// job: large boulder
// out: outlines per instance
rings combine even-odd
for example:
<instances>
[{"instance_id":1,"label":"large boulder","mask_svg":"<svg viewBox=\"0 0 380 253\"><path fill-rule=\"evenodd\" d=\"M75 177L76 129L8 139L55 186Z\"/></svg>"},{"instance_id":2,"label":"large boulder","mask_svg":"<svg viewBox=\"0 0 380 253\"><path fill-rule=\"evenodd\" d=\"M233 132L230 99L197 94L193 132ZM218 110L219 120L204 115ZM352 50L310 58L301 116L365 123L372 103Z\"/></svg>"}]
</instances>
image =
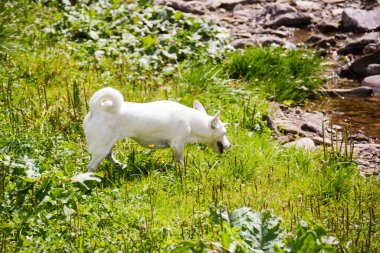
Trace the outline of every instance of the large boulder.
<instances>
[{"instance_id":1,"label":"large boulder","mask_svg":"<svg viewBox=\"0 0 380 253\"><path fill-rule=\"evenodd\" d=\"M361 32L371 31L380 29L380 8L377 8L370 11L349 8L344 10L342 14L341 25L343 30L356 33Z\"/></svg>"}]
</instances>

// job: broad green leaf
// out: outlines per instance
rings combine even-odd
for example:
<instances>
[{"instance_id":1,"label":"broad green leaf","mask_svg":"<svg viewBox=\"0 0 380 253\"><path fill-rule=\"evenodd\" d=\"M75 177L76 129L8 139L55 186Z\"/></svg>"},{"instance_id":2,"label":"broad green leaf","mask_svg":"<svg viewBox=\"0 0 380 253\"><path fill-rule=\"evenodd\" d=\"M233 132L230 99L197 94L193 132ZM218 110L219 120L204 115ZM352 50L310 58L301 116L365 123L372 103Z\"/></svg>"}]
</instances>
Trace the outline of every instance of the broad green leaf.
<instances>
[{"instance_id":1,"label":"broad green leaf","mask_svg":"<svg viewBox=\"0 0 380 253\"><path fill-rule=\"evenodd\" d=\"M149 35L145 37L140 40L142 41L145 48L146 49L148 49L157 43L156 38L151 36L152 35Z\"/></svg>"},{"instance_id":2,"label":"broad green leaf","mask_svg":"<svg viewBox=\"0 0 380 253\"><path fill-rule=\"evenodd\" d=\"M283 240L285 232L280 226L281 218L277 217L266 211L253 213L249 208L244 207L236 210L231 213L230 217L231 225L240 229L241 231L241 236L245 243L247 247L255 252L275 252L274 247L276 245L283 247Z\"/></svg>"}]
</instances>

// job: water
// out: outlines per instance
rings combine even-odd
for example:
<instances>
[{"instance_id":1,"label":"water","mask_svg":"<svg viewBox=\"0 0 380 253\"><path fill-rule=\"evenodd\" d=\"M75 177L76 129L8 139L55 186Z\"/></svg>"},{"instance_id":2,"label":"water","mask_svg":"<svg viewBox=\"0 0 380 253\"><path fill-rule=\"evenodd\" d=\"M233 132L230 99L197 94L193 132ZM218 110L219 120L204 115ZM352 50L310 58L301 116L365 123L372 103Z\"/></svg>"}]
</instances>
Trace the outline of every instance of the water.
<instances>
[{"instance_id":1,"label":"water","mask_svg":"<svg viewBox=\"0 0 380 253\"><path fill-rule=\"evenodd\" d=\"M334 124L344 126L351 125L353 131L357 130L361 130L369 137L373 137L375 142L380 143L380 93L376 92L374 96L365 98L355 98L323 97L317 100L312 101L306 105L306 109L317 111L326 112L327 116L332 120ZM331 77L335 75L339 70L341 64L336 56L330 52L326 58L325 74ZM359 82L336 78L332 78L325 86L331 88L352 88L360 86ZM306 41L314 32L304 29L294 31L293 36L290 41L299 45ZM354 39L356 35L350 35L350 39Z\"/></svg>"},{"instance_id":2,"label":"water","mask_svg":"<svg viewBox=\"0 0 380 253\"><path fill-rule=\"evenodd\" d=\"M332 98L326 97L310 102L307 106L308 109L313 110L326 112L329 118L331 118L334 124L345 126L350 124L353 130L360 130L364 131L365 135L369 137L373 137L375 142L380 143L380 93L375 93L375 96L364 98Z\"/></svg>"}]
</instances>

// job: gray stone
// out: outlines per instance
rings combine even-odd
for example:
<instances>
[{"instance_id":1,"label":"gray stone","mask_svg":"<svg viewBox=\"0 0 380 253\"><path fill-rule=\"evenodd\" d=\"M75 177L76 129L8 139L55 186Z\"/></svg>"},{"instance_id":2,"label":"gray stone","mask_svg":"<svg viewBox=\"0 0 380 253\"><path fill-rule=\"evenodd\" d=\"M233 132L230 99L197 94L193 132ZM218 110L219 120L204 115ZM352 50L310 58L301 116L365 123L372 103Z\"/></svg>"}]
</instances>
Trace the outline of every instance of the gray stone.
<instances>
[{"instance_id":1,"label":"gray stone","mask_svg":"<svg viewBox=\"0 0 380 253\"><path fill-rule=\"evenodd\" d=\"M282 131L285 134L290 134L297 135L303 137L305 137L305 133L296 125L291 123L286 123L288 124L280 124L279 128L281 133Z\"/></svg>"},{"instance_id":2,"label":"gray stone","mask_svg":"<svg viewBox=\"0 0 380 253\"><path fill-rule=\"evenodd\" d=\"M296 8L302 11L317 11L322 9L321 4L317 3L319 2L305 1L295 1L295 4Z\"/></svg>"},{"instance_id":3,"label":"gray stone","mask_svg":"<svg viewBox=\"0 0 380 253\"><path fill-rule=\"evenodd\" d=\"M362 142L366 143L369 142L369 138L362 133L358 133L353 135L352 135L348 137L349 140L353 140L358 142Z\"/></svg>"},{"instance_id":4,"label":"gray stone","mask_svg":"<svg viewBox=\"0 0 380 253\"><path fill-rule=\"evenodd\" d=\"M363 79L361 83L364 86L368 86L372 88L376 91L379 92L380 90L380 75L372 75L374 76L369 76Z\"/></svg>"},{"instance_id":5,"label":"gray stone","mask_svg":"<svg viewBox=\"0 0 380 253\"><path fill-rule=\"evenodd\" d=\"M365 56L355 61L351 64L350 69L351 71L358 75L365 75L367 66L371 64L380 64L380 50L377 51L371 54Z\"/></svg>"},{"instance_id":6,"label":"gray stone","mask_svg":"<svg viewBox=\"0 0 380 253\"><path fill-rule=\"evenodd\" d=\"M335 41L334 37L329 37L322 35L313 35L305 42L311 44L312 44L313 47L330 48L328 47L334 46L336 45L336 41Z\"/></svg>"},{"instance_id":7,"label":"gray stone","mask_svg":"<svg viewBox=\"0 0 380 253\"><path fill-rule=\"evenodd\" d=\"M374 92L372 88L364 86L361 86L363 87L359 87L350 89L336 89L322 90L321 92L330 96L347 97L367 97L373 95Z\"/></svg>"},{"instance_id":8,"label":"gray stone","mask_svg":"<svg viewBox=\"0 0 380 253\"><path fill-rule=\"evenodd\" d=\"M301 138L301 139L291 142L284 144L285 147L291 147L302 148L306 150L313 150L315 148L315 144L313 140L314 139L308 138Z\"/></svg>"},{"instance_id":9,"label":"gray stone","mask_svg":"<svg viewBox=\"0 0 380 253\"><path fill-rule=\"evenodd\" d=\"M376 32L375 33L371 33L361 37L361 38L355 40L350 42L345 46L341 48L336 52L341 55L354 54L361 54L363 53L363 49L369 44L371 43L375 43L378 39L380 37L380 33Z\"/></svg>"},{"instance_id":10,"label":"gray stone","mask_svg":"<svg viewBox=\"0 0 380 253\"><path fill-rule=\"evenodd\" d=\"M369 54L373 53L378 50L380 50L380 43L371 43L367 45L366 45L363 50L363 54Z\"/></svg>"},{"instance_id":11,"label":"gray stone","mask_svg":"<svg viewBox=\"0 0 380 253\"><path fill-rule=\"evenodd\" d=\"M366 69L365 72L366 70L366 75L371 76L375 75L379 75L380 73L380 64L369 64Z\"/></svg>"},{"instance_id":12,"label":"gray stone","mask_svg":"<svg viewBox=\"0 0 380 253\"><path fill-rule=\"evenodd\" d=\"M301 130L309 132L317 133L321 133L320 132L317 126L314 125L309 123L305 123L301 125Z\"/></svg>"},{"instance_id":13,"label":"gray stone","mask_svg":"<svg viewBox=\"0 0 380 253\"><path fill-rule=\"evenodd\" d=\"M255 46L257 45L257 41L255 39L251 38L242 38L235 40L231 43L233 47L241 49L244 48L248 47Z\"/></svg>"},{"instance_id":14,"label":"gray stone","mask_svg":"<svg viewBox=\"0 0 380 253\"><path fill-rule=\"evenodd\" d=\"M271 4L264 6L264 7L262 11L256 18L258 21L267 20L272 20L276 18L277 16L289 13L296 13L297 11L297 9L287 4Z\"/></svg>"},{"instance_id":15,"label":"gray stone","mask_svg":"<svg viewBox=\"0 0 380 253\"><path fill-rule=\"evenodd\" d=\"M377 8L373 10L369 11L364 10L352 9L348 8L343 10L341 24L343 29L347 31L354 32L364 32L368 31L377 30L380 28L380 8Z\"/></svg>"},{"instance_id":16,"label":"gray stone","mask_svg":"<svg viewBox=\"0 0 380 253\"><path fill-rule=\"evenodd\" d=\"M190 1L186 2L181 0L167 0L162 3L160 2L162 1L156 2L159 4L164 4L176 10L179 10L183 12L191 13L199 15L203 15L207 10L206 6L203 2L199 1Z\"/></svg>"},{"instance_id":17,"label":"gray stone","mask_svg":"<svg viewBox=\"0 0 380 253\"><path fill-rule=\"evenodd\" d=\"M338 23L334 21L323 21L317 25L317 28L323 33L328 33L337 32L339 29Z\"/></svg>"},{"instance_id":18,"label":"gray stone","mask_svg":"<svg viewBox=\"0 0 380 253\"><path fill-rule=\"evenodd\" d=\"M294 27L304 27L310 24L312 19L310 15L302 13L287 13L276 17L273 21L268 22L264 24L264 27L277 27L281 26Z\"/></svg>"},{"instance_id":19,"label":"gray stone","mask_svg":"<svg viewBox=\"0 0 380 253\"><path fill-rule=\"evenodd\" d=\"M259 2L259 0L214 0L209 3L209 7L212 9L221 8L231 11L235 8L234 7L240 4L242 5L251 4Z\"/></svg>"},{"instance_id":20,"label":"gray stone","mask_svg":"<svg viewBox=\"0 0 380 253\"><path fill-rule=\"evenodd\" d=\"M322 145L331 146L332 144L331 140L330 138L326 138L325 136L325 138L318 136L314 136L316 137L312 137L313 140L316 145Z\"/></svg>"},{"instance_id":21,"label":"gray stone","mask_svg":"<svg viewBox=\"0 0 380 253\"><path fill-rule=\"evenodd\" d=\"M265 46L269 46L273 44L282 45L286 45L287 41L276 36L269 35L265 35L257 38L257 41L259 45Z\"/></svg>"}]
</instances>

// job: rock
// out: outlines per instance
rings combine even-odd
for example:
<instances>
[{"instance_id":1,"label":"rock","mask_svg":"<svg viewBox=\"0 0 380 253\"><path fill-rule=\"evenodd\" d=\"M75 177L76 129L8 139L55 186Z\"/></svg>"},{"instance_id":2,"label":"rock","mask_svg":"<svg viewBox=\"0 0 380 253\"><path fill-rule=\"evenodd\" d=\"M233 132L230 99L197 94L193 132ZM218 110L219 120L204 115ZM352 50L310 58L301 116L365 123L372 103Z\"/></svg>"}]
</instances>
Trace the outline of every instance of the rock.
<instances>
[{"instance_id":1,"label":"rock","mask_svg":"<svg viewBox=\"0 0 380 253\"><path fill-rule=\"evenodd\" d=\"M380 92L380 75L372 75L374 76L369 76L363 79L361 83L364 86L368 86L374 89L375 91ZM379 66L380 68L380 65Z\"/></svg>"},{"instance_id":2,"label":"rock","mask_svg":"<svg viewBox=\"0 0 380 253\"><path fill-rule=\"evenodd\" d=\"M345 0L323 0L323 2L329 4L333 4L345 2Z\"/></svg>"},{"instance_id":3,"label":"rock","mask_svg":"<svg viewBox=\"0 0 380 253\"><path fill-rule=\"evenodd\" d=\"M162 2L158 2L158 4L164 4L176 10L179 10L184 12L191 13L199 15L203 15L207 10L206 6L203 2L199 1L190 1L186 2L181 0L168 0L161 3Z\"/></svg>"},{"instance_id":4,"label":"rock","mask_svg":"<svg viewBox=\"0 0 380 253\"><path fill-rule=\"evenodd\" d=\"M312 19L310 15L302 13L287 13L278 16L272 21L268 22L264 24L264 27L277 27L281 26L294 27L304 27L310 24L311 24L311 19Z\"/></svg>"},{"instance_id":5,"label":"rock","mask_svg":"<svg viewBox=\"0 0 380 253\"><path fill-rule=\"evenodd\" d=\"M248 47L255 46L257 45L257 41L251 37L252 38L242 38L235 40L231 43L233 47L240 49Z\"/></svg>"},{"instance_id":6,"label":"rock","mask_svg":"<svg viewBox=\"0 0 380 253\"><path fill-rule=\"evenodd\" d=\"M380 43L371 43L367 45L366 45L363 50L363 54L369 54L373 53L378 50L380 50Z\"/></svg>"},{"instance_id":7,"label":"rock","mask_svg":"<svg viewBox=\"0 0 380 253\"><path fill-rule=\"evenodd\" d=\"M367 76L379 75L380 73L380 64L369 64L366 69L365 71Z\"/></svg>"},{"instance_id":8,"label":"rock","mask_svg":"<svg viewBox=\"0 0 380 253\"><path fill-rule=\"evenodd\" d=\"M348 137L349 140L353 140L359 142L365 142L365 143L369 142L369 138L362 133L360 132L361 133L357 133Z\"/></svg>"},{"instance_id":9,"label":"rock","mask_svg":"<svg viewBox=\"0 0 380 253\"><path fill-rule=\"evenodd\" d=\"M337 45L335 40L334 37L329 37L322 35L313 35L305 42L311 44L312 44L313 47L317 47L326 48Z\"/></svg>"},{"instance_id":10,"label":"rock","mask_svg":"<svg viewBox=\"0 0 380 253\"><path fill-rule=\"evenodd\" d=\"M279 126L280 130L281 131L285 134L290 134L297 135L303 137L305 137L305 135L301 129L296 125L288 123L289 124L282 124Z\"/></svg>"},{"instance_id":11,"label":"rock","mask_svg":"<svg viewBox=\"0 0 380 253\"><path fill-rule=\"evenodd\" d=\"M265 35L257 38L257 41L259 45L266 46L271 46L273 44L282 45L286 45L291 42L289 42L286 40L280 38L276 36L269 35Z\"/></svg>"},{"instance_id":12,"label":"rock","mask_svg":"<svg viewBox=\"0 0 380 253\"><path fill-rule=\"evenodd\" d=\"M356 33L361 32L365 32L374 30L378 30L380 27L380 8L377 8L370 11L363 10L357 9L352 9L348 8L343 10L341 22L342 28L346 31L354 32Z\"/></svg>"},{"instance_id":13,"label":"rock","mask_svg":"<svg viewBox=\"0 0 380 253\"><path fill-rule=\"evenodd\" d=\"M214 9L219 8L223 8L229 11L232 11L236 5L243 5L256 3L260 1L258 0L214 0L209 3L209 8Z\"/></svg>"},{"instance_id":14,"label":"rock","mask_svg":"<svg viewBox=\"0 0 380 253\"><path fill-rule=\"evenodd\" d=\"M274 44L282 46L286 48L293 49L297 47L292 43L287 41L287 40L279 38L280 37L269 35L264 35L262 36L252 36L249 38L244 38L238 39L232 42L232 45L236 48L244 48L252 46L259 46L257 45L264 46L270 46Z\"/></svg>"},{"instance_id":15,"label":"rock","mask_svg":"<svg viewBox=\"0 0 380 253\"><path fill-rule=\"evenodd\" d=\"M295 4L296 8L302 11L308 12L309 11L314 11L321 10L322 7L320 6L322 5L317 2L307 1L295 1Z\"/></svg>"},{"instance_id":16,"label":"rock","mask_svg":"<svg viewBox=\"0 0 380 253\"><path fill-rule=\"evenodd\" d=\"M371 64L380 64L380 50L378 50L371 54L365 56L353 62L349 68L349 71L353 73L350 73L360 77L365 75L367 66Z\"/></svg>"},{"instance_id":17,"label":"rock","mask_svg":"<svg viewBox=\"0 0 380 253\"><path fill-rule=\"evenodd\" d=\"M246 8L234 8L233 13L233 17L237 19L246 20L246 22L248 22L252 19L253 15L253 13L250 9Z\"/></svg>"},{"instance_id":18,"label":"rock","mask_svg":"<svg viewBox=\"0 0 380 253\"><path fill-rule=\"evenodd\" d=\"M259 18L263 18L268 20L272 20L278 16L281 15L289 13L296 13L297 11L295 8L287 4L272 4L264 6L263 12L259 15Z\"/></svg>"},{"instance_id":19,"label":"rock","mask_svg":"<svg viewBox=\"0 0 380 253\"><path fill-rule=\"evenodd\" d=\"M315 144L313 140L310 138L301 138L301 139L291 142L284 144L285 147L291 147L302 148L308 150L313 150L315 148Z\"/></svg>"},{"instance_id":20,"label":"rock","mask_svg":"<svg viewBox=\"0 0 380 253\"><path fill-rule=\"evenodd\" d=\"M346 40L347 39L347 35L345 34L335 34L335 38L338 40Z\"/></svg>"},{"instance_id":21,"label":"rock","mask_svg":"<svg viewBox=\"0 0 380 253\"><path fill-rule=\"evenodd\" d=\"M277 139L278 142L282 144L290 142L295 140L295 138L291 135L282 135L284 136L279 136Z\"/></svg>"},{"instance_id":22,"label":"rock","mask_svg":"<svg viewBox=\"0 0 380 253\"><path fill-rule=\"evenodd\" d=\"M373 89L369 87L363 86L359 87L350 89L332 89L325 91L330 96L335 97L333 96L344 97L354 97L361 98L368 97L373 95Z\"/></svg>"},{"instance_id":23,"label":"rock","mask_svg":"<svg viewBox=\"0 0 380 253\"><path fill-rule=\"evenodd\" d=\"M362 54L363 52L363 50L368 44L376 42L379 37L380 37L380 33L376 32L377 33L371 33L364 36L360 38L350 42L345 46L337 51L337 53L341 55L354 54Z\"/></svg>"},{"instance_id":24,"label":"rock","mask_svg":"<svg viewBox=\"0 0 380 253\"><path fill-rule=\"evenodd\" d=\"M322 33L331 33L339 31L339 27L337 22L333 21L322 21L322 23L318 24L317 27Z\"/></svg>"},{"instance_id":25,"label":"rock","mask_svg":"<svg viewBox=\"0 0 380 253\"><path fill-rule=\"evenodd\" d=\"M320 92L324 94L326 94L330 96L349 97L367 97L373 95L374 92L372 88L364 86L361 86L363 87L359 87L350 89L337 89L321 90Z\"/></svg>"},{"instance_id":26,"label":"rock","mask_svg":"<svg viewBox=\"0 0 380 253\"><path fill-rule=\"evenodd\" d=\"M320 130L317 128L320 128L310 123L305 123L301 125L301 130L309 132L321 134Z\"/></svg>"},{"instance_id":27,"label":"rock","mask_svg":"<svg viewBox=\"0 0 380 253\"><path fill-rule=\"evenodd\" d=\"M276 126L275 125L272 119L269 115L263 115L262 118L262 120L267 122L267 124L266 124L268 128L275 132L276 134L280 134L279 133Z\"/></svg>"},{"instance_id":28,"label":"rock","mask_svg":"<svg viewBox=\"0 0 380 253\"><path fill-rule=\"evenodd\" d=\"M323 140L323 137L317 136L316 136L312 138L316 146L317 145L324 145L331 146L332 144L331 139L329 138L324 138Z\"/></svg>"}]
</instances>

